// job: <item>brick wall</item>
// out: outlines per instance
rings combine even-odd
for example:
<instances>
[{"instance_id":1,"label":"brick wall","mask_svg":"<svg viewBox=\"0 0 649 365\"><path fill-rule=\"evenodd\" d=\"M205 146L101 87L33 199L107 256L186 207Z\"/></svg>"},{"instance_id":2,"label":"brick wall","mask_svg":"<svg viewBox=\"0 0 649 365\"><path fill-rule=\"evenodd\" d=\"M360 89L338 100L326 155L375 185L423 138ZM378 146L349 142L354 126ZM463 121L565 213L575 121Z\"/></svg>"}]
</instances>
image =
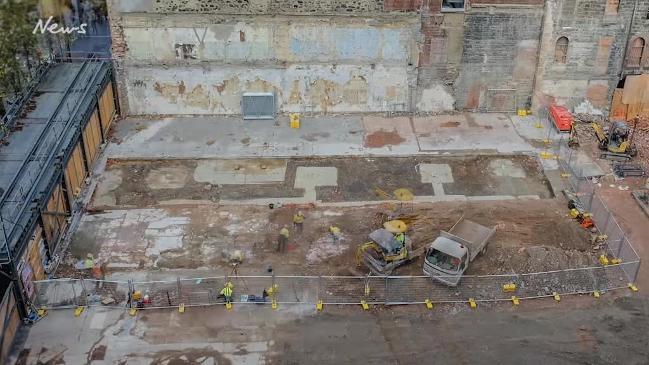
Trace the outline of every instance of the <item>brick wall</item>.
<instances>
[{"instance_id":1,"label":"brick wall","mask_svg":"<svg viewBox=\"0 0 649 365\"><path fill-rule=\"evenodd\" d=\"M609 107L613 91L617 85L622 68L630 21L633 13L634 1L621 1L616 12L611 0L548 0L546 7L546 18L538 68L534 101L535 107L556 103L565 105L576 111L606 114ZM649 5L646 1L638 0L638 7L631 34L641 34L647 31L647 22L638 18L646 17L646 9ZM556 40L560 37L567 37L569 41L566 64L556 62L554 58Z\"/></svg>"},{"instance_id":2,"label":"brick wall","mask_svg":"<svg viewBox=\"0 0 649 365\"><path fill-rule=\"evenodd\" d=\"M630 26L629 43L628 47L630 47L634 39L641 36L645 41L645 51L642 63L640 67L634 67L628 66L625 59L624 66L624 74L634 74L649 73L649 5L648 1L639 0L636 7L634 16Z\"/></svg>"},{"instance_id":3,"label":"brick wall","mask_svg":"<svg viewBox=\"0 0 649 365\"><path fill-rule=\"evenodd\" d=\"M466 14L465 23L463 52L459 78L456 87L456 92L458 108L481 111L509 111L526 105L531 98L534 72L536 60L542 15L541 8L527 9L484 10L476 8Z\"/></svg>"}]
</instances>

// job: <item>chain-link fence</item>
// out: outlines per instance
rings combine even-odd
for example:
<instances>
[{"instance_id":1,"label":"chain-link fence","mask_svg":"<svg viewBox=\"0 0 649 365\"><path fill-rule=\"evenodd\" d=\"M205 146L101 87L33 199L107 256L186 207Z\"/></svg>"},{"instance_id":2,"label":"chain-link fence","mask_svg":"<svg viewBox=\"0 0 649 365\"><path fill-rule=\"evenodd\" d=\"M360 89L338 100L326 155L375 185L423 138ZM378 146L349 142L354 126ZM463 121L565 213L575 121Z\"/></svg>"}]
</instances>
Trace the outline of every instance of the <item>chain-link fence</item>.
<instances>
[{"instance_id":1,"label":"chain-link fence","mask_svg":"<svg viewBox=\"0 0 649 365\"><path fill-rule=\"evenodd\" d=\"M524 274L472 276L464 276L457 287L449 287L428 276L392 276L388 277L366 276L246 276L197 278L142 282L124 282L78 279L47 280L35 282L36 294L33 304L37 307L64 308L83 306L137 307L136 303L130 301L130 294L137 292L146 299L143 308L163 308L183 306L203 306L225 304L225 298L219 293L226 283L230 281L234 285L232 302L239 304L327 304L358 304L364 301L369 304L419 304L428 300L433 303L465 303L471 299L477 302L508 301L513 295L522 300L560 295L605 292L628 287L630 275L637 273L639 261L603 266ZM515 284L514 291L504 291L506 284Z\"/></svg>"}]
</instances>

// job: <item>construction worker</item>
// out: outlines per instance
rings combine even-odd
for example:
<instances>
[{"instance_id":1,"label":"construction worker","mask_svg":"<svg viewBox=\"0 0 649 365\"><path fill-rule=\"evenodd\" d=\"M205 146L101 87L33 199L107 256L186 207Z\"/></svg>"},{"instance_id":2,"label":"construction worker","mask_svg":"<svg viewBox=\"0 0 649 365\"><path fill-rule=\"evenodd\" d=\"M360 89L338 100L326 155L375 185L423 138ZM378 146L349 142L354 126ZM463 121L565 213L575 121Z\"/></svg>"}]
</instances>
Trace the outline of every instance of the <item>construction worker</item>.
<instances>
[{"instance_id":1,"label":"construction worker","mask_svg":"<svg viewBox=\"0 0 649 365\"><path fill-rule=\"evenodd\" d=\"M99 262L95 262L93 267L92 268L92 278L95 279L95 288L97 289L101 287L103 287L103 281L105 278L104 271L101 263Z\"/></svg>"},{"instance_id":2,"label":"construction worker","mask_svg":"<svg viewBox=\"0 0 649 365\"><path fill-rule=\"evenodd\" d=\"M405 242L405 234L402 232L395 234L395 239L401 244L403 245Z\"/></svg>"},{"instance_id":3,"label":"construction worker","mask_svg":"<svg viewBox=\"0 0 649 365\"><path fill-rule=\"evenodd\" d=\"M334 243L338 242L340 240L342 233L341 235L341 230L339 227L335 226L330 226L329 229L329 231L332 237Z\"/></svg>"},{"instance_id":4,"label":"construction worker","mask_svg":"<svg viewBox=\"0 0 649 365\"><path fill-rule=\"evenodd\" d=\"M89 253L88 253L84 262L84 265L86 269L92 269L94 266L95 262L93 254Z\"/></svg>"},{"instance_id":5,"label":"construction worker","mask_svg":"<svg viewBox=\"0 0 649 365\"><path fill-rule=\"evenodd\" d=\"M290 235L287 224L286 226L285 224L282 229L281 228L280 233L278 237L278 244L277 251L281 253L285 252L288 241Z\"/></svg>"},{"instance_id":6,"label":"construction worker","mask_svg":"<svg viewBox=\"0 0 649 365\"><path fill-rule=\"evenodd\" d=\"M301 234L303 230L303 225L305 218L305 217L302 211L298 211L293 217L293 223L294 227L298 233L299 234Z\"/></svg>"},{"instance_id":7,"label":"construction worker","mask_svg":"<svg viewBox=\"0 0 649 365\"><path fill-rule=\"evenodd\" d=\"M232 283L231 282L227 282L222 290L221 289L220 295L224 297L227 304L232 302L233 287L234 287Z\"/></svg>"}]
</instances>

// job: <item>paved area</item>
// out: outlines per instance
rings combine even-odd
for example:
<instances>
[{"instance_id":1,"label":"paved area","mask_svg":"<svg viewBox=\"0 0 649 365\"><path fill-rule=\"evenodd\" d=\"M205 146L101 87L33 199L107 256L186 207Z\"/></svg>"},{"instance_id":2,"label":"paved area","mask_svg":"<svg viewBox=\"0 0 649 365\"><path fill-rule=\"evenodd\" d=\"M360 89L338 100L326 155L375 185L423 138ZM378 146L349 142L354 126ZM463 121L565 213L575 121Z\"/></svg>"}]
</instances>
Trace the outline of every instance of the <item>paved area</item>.
<instances>
[{"instance_id":1,"label":"paved area","mask_svg":"<svg viewBox=\"0 0 649 365\"><path fill-rule=\"evenodd\" d=\"M114 138L117 143L111 146L108 153L112 158L184 158L309 156L394 155L465 153L533 153L536 149L518 135L509 117L501 114L459 114L450 116L385 118L377 115L357 115L322 117L302 117L301 129L289 129L287 117L279 116L275 125L273 121L244 121L239 118L225 117L212 118L204 117L172 117L155 120L136 118L128 118L118 123Z\"/></svg>"},{"instance_id":2,"label":"paved area","mask_svg":"<svg viewBox=\"0 0 649 365\"><path fill-rule=\"evenodd\" d=\"M483 156L448 157L424 156L413 157L301 158L284 159L274 158L217 160L213 159L190 160L110 161L102 175L94 197L94 209L104 209L112 207L144 207L161 204L213 203L230 204L265 204L274 203L294 204L317 203L376 202L384 200L397 200L393 192L398 189L406 188L412 192L415 201L472 200L528 198L551 198L553 194L537 160L528 156Z\"/></svg>"},{"instance_id":3,"label":"paved area","mask_svg":"<svg viewBox=\"0 0 649 365\"><path fill-rule=\"evenodd\" d=\"M282 364L307 363L330 364L422 364L426 363L455 364L645 364L649 354L649 341L645 335L649 329L649 300L645 297L609 299L603 298L595 304L588 298L564 298L560 304L547 300L540 305L523 302L520 308L510 309L510 305L486 308L482 306L475 311L462 307L440 306L431 311L416 307L378 309L365 312L359 306L325 307L323 313L317 313L313 307L282 306L275 312L267 306L237 306L230 312L221 307L190 308L182 315L176 310L160 310L142 311L132 318L123 310L88 309L78 319L73 316L72 310L51 311L46 318L23 333L24 348L15 354L16 365L57 364Z\"/></svg>"}]
</instances>

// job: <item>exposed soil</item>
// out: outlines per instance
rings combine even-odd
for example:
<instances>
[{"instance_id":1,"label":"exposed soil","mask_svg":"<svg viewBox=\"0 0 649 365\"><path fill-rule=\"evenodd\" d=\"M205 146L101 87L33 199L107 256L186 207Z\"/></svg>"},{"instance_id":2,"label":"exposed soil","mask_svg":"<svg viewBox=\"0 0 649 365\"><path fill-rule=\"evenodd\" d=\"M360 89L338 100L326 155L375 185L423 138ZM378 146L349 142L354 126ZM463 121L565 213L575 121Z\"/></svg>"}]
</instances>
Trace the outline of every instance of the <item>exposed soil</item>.
<instances>
[{"instance_id":1,"label":"exposed soil","mask_svg":"<svg viewBox=\"0 0 649 365\"><path fill-rule=\"evenodd\" d=\"M520 156L433 157L379 158L299 158L283 160L287 163L284 182L253 184L212 185L195 181L193 175L198 163L194 160L124 161L109 160L105 174L119 173L124 177L120 185L110 193L115 195L115 206L149 207L170 200L196 200L217 202L222 199L237 200L300 197L304 195L304 190L294 188L297 167L318 167L323 166L336 167L338 171L338 187L316 187L317 199L326 202L361 201L378 201L386 199L376 193L381 190L390 196L395 189L408 188L415 196L429 196L434 194L432 184L422 182L418 168L420 164L449 164L454 182L443 184L446 194L474 196L495 195L535 195L541 198L548 198L553 196L549 183L543 174L536 158ZM151 188L147 179L150 174L170 170L171 179L178 180L179 185L172 188ZM524 174L511 176L494 174L492 164L494 163L507 163ZM264 164L264 159L239 160L244 164Z\"/></svg>"},{"instance_id":2,"label":"exposed soil","mask_svg":"<svg viewBox=\"0 0 649 365\"><path fill-rule=\"evenodd\" d=\"M489 245L486 255L477 258L469 269L469 274L521 273L589 266L594 265L597 254L590 242L592 235L567 216L568 210L564 203L558 199L548 200L522 200L464 203L452 202L397 206L385 206L338 208L284 207L271 210L267 207L232 206L221 208L208 205L192 207L168 207L159 214L171 217L188 217L189 224L176 234L182 238L182 247L154 254L148 253L149 249L136 249L147 232L147 223L136 222L130 226L120 226L123 217L110 212L105 219L82 224L71 243L71 251L79 253L77 259L85 256L87 248L99 246L102 253L122 250L123 244L111 238L116 236L133 246L132 253L121 252L120 259L136 264L135 270L147 270L155 267L173 269L206 269L222 272L231 270L226 258L226 252L241 250L246 258L239 269L239 274L261 274L269 266L273 266L278 274L349 275L356 270L364 272L365 268L357 267L356 252L358 245L367 241L367 235L389 218L401 218L409 224L409 233L415 249L432 242L442 229L448 230L462 216L487 226L496 226L497 230ZM283 225L288 225L291 232L286 253L276 252L279 231ZM397 269L394 275L421 275L423 257L418 261ZM299 208L307 215L302 234L292 227L292 217ZM340 227L344 236L340 242L334 242L327 229L333 225Z\"/></svg>"}]
</instances>

